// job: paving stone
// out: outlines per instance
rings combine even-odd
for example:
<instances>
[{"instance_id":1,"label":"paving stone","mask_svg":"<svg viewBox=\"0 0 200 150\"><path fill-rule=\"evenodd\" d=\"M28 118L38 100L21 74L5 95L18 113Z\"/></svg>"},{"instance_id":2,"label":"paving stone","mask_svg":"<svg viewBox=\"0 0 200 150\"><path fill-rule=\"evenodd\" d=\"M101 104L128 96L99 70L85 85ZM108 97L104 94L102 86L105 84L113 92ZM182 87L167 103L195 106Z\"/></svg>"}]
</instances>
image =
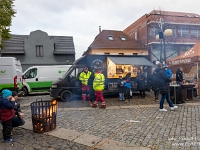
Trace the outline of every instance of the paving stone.
<instances>
[{"instance_id":1,"label":"paving stone","mask_svg":"<svg viewBox=\"0 0 200 150\"><path fill-rule=\"evenodd\" d=\"M125 150L129 148L127 145L137 146L143 148L153 147L159 149L200 149L200 146L173 146L172 143L185 142L185 140L180 140L180 137L199 137L200 133L200 121L199 117L200 105L200 99L196 98L192 101L185 102L187 103L179 106L178 111L171 111L165 101L165 106L169 111L165 112L159 112L159 102L153 102L151 101L153 93L147 92L147 97L143 100L138 99L136 94L134 96L130 103L120 103L117 98L107 97L105 98L107 107L106 109L92 109L88 104L82 103L79 99L68 102L64 102L58 101L57 120L57 128L50 132L40 134L32 132L32 125L30 103L34 102L38 98L42 98L46 100L51 100L50 95L33 95L25 97L19 99L22 109L26 116L25 118L26 124L22 127L14 128L14 137L16 138L16 142L10 143L0 143L0 147L3 149L19 149L23 150L32 149L37 149L46 150L50 148L65 150L80 149L89 150L94 146L99 144L105 139L109 139L110 144L111 142L117 143L121 142L126 146L121 149ZM135 120L140 121L137 123L130 123L125 120ZM168 140L170 135L175 140ZM1 132L0 137L0 141L3 141ZM91 138L87 139L87 135L91 135ZM195 140L190 140L191 142L195 142ZM100 146L105 146L105 143ZM96 138L95 142L92 141ZM200 140L199 138L196 142ZM2 129L1 125L0 129Z\"/></svg>"}]
</instances>

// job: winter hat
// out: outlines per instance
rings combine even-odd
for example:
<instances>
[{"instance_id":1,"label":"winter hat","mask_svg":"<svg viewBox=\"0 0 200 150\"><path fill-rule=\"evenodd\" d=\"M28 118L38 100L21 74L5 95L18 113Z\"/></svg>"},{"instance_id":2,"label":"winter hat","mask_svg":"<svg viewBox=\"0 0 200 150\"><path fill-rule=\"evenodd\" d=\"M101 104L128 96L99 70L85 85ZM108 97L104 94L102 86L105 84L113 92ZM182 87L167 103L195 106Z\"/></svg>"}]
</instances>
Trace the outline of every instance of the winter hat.
<instances>
[{"instance_id":1,"label":"winter hat","mask_svg":"<svg viewBox=\"0 0 200 150\"><path fill-rule=\"evenodd\" d=\"M9 90L6 89L2 91L2 97L5 98L6 98L12 95L12 92Z\"/></svg>"},{"instance_id":2,"label":"winter hat","mask_svg":"<svg viewBox=\"0 0 200 150\"><path fill-rule=\"evenodd\" d=\"M166 65L164 65L163 68L168 68L168 66Z\"/></svg>"},{"instance_id":3,"label":"winter hat","mask_svg":"<svg viewBox=\"0 0 200 150\"><path fill-rule=\"evenodd\" d=\"M97 73L101 73L101 70L98 70Z\"/></svg>"},{"instance_id":4,"label":"winter hat","mask_svg":"<svg viewBox=\"0 0 200 150\"><path fill-rule=\"evenodd\" d=\"M16 91L12 91L12 96L15 97L13 96L18 96L18 95Z\"/></svg>"}]
</instances>

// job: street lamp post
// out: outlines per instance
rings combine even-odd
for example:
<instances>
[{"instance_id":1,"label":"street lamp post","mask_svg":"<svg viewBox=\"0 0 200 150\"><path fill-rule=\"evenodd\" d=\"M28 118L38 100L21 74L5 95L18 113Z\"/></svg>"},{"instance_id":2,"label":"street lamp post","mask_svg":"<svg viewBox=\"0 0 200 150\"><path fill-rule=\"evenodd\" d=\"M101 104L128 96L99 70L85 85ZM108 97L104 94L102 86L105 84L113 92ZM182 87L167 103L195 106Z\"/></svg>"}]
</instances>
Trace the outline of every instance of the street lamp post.
<instances>
[{"instance_id":1,"label":"street lamp post","mask_svg":"<svg viewBox=\"0 0 200 150\"><path fill-rule=\"evenodd\" d=\"M171 36L172 34L172 30L170 29L166 29L165 31L166 26L164 27L163 28L164 22L162 18L160 18L160 21L158 23L159 29L160 27L159 33L160 34L156 35L156 39L159 40L160 40L161 49L160 54L160 63L161 63L165 64L166 62L166 58L165 43L165 37L167 36ZM162 53L164 53L163 56L162 58Z\"/></svg>"}]
</instances>

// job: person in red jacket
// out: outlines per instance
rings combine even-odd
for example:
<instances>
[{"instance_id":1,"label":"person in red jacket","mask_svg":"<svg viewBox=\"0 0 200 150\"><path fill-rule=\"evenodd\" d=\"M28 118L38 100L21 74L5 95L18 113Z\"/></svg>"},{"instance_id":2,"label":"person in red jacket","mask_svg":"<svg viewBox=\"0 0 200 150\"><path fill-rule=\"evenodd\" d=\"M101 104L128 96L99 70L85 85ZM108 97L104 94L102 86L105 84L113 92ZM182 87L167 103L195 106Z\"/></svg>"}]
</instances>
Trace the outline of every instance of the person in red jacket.
<instances>
[{"instance_id":1,"label":"person in red jacket","mask_svg":"<svg viewBox=\"0 0 200 150\"><path fill-rule=\"evenodd\" d=\"M13 127L12 124L12 120L15 115L14 108L15 104L15 100L12 96L12 92L9 90L6 89L2 91L2 97L0 97L0 118L3 128L2 133L3 131L3 138L5 142L13 142L15 138L11 137L11 132Z\"/></svg>"}]
</instances>

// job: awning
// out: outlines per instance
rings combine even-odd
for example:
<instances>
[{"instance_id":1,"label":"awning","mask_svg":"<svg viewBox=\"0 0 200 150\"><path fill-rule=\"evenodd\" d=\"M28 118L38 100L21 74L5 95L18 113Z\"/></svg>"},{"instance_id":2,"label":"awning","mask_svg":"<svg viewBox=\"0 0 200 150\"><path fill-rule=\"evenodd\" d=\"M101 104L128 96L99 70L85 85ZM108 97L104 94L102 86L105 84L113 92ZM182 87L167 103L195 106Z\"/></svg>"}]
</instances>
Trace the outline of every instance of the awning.
<instances>
[{"instance_id":1,"label":"awning","mask_svg":"<svg viewBox=\"0 0 200 150\"><path fill-rule=\"evenodd\" d=\"M118 64L125 65L129 65L144 66L151 66L155 67L156 66L144 57L127 57L123 56L125 57L108 57L113 63Z\"/></svg>"}]
</instances>

